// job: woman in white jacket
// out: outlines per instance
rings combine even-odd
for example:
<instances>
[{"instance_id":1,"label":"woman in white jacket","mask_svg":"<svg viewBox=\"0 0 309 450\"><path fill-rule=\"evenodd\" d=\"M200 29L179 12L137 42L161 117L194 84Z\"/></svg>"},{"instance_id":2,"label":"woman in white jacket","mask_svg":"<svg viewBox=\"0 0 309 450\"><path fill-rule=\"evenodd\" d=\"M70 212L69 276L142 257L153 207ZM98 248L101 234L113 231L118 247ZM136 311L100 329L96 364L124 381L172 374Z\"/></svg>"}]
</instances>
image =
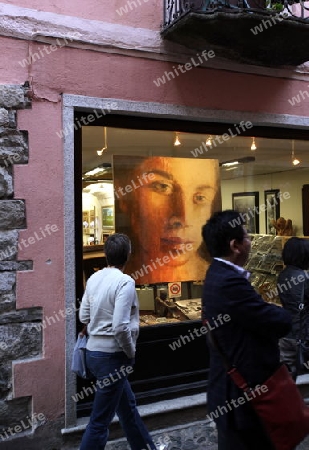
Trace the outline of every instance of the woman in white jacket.
<instances>
[{"instance_id":1,"label":"woman in white jacket","mask_svg":"<svg viewBox=\"0 0 309 450\"><path fill-rule=\"evenodd\" d=\"M132 450L155 450L156 448L137 410L135 398L127 377L133 370L137 339L139 331L139 308L134 279L122 272L131 253L131 244L129 238L123 234L115 233L108 238L105 244L105 253L108 266L92 275L87 282L80 309L79 316L81 322L87 325L87 331L89 336L86 353L87 367L97 380L95 387L96 391L90 421L83 436L80 450L104 450L109 434L108 428L116 412Z\"/></svg>"}]
</instances>

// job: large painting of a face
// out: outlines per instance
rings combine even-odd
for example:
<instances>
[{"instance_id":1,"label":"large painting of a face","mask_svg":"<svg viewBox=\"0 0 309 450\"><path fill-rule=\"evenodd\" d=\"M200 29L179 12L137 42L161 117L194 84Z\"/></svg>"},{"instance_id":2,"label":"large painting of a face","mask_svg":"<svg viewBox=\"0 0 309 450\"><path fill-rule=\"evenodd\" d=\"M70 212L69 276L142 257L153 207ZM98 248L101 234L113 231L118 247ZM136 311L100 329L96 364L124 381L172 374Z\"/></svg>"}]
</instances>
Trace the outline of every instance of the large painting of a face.
<instances>
[{"instance_id":1,"label":"large painting of a face","mask_svg":"<svg viewBox=\"0 0 309 450\"><path fill-rule=\"evenodd\" d=\"M114 156L113 165L114 171L116 231L128 234L133 244L132 255L129 265L129 270L133 273L137 283L149 283L173 281L185 281L202 279L205 274L206 262L199 257L197 251L201 243L201 227L214 211L221 209L220 194L219 169L217 160L204 160L164 157L130 157Z\"/></svg>"}]
</instances>

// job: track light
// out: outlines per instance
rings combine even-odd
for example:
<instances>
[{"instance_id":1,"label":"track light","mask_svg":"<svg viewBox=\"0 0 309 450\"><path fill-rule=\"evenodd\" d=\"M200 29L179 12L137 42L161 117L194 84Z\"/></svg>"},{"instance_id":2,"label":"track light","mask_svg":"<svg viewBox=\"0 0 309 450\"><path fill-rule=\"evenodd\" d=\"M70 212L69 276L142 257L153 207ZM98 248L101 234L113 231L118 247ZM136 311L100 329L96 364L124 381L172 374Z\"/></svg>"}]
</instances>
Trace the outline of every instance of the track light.
<instances>
[{"instance_id":1,"label":"track light","mask_svg":"<svg viewBox=\"0 0 309 450\"><path fill-rule=\"evenodd\" d=\"M293 139L292 141L292 155L291 153L292 163L295 167L296 166L299 164L300 164L300 160L295 157L294 150L294 145L295 143Z\"/></svg>"},{"instance_id":2,"label":"track light","mask_svg":"<svg viewBox=\"0 0 309 450\"><path fill-rule=\"evenodd\" d=\"M212 146L212 136L209 135L206 141L206 146Z\"/></svg>"},{"instance_id":3,"label":"track light","mask_svg":"<svg viewBox=\"0 0 309 450\"><path fill-rule=\"evenodd\" d=\"M255 141L255 137L252 138L251 151L255 151L257 148Z\"/></svg>"},{"instance_id":4,"label":"track light","mask_svg":"<svg viewBox=\"0 0 309 450\"><path fill-rule=\"evenodd\" d=\"M180 146L181 144L180 140L179 139L179 134L177 131L175 134L174 146Z\"/></svg>"},{"instance_id":5,"label":"track light","mask_svg":"<svg viewBox=\"0 0 309 450\"><path fill-rule=\"evenodd\" d=\"M103 148L100 149L96 151L98 156L102 156L104 151L107 150L107 131L105 126L104 129L104 144Z\"/></svg>"}]
</instances>

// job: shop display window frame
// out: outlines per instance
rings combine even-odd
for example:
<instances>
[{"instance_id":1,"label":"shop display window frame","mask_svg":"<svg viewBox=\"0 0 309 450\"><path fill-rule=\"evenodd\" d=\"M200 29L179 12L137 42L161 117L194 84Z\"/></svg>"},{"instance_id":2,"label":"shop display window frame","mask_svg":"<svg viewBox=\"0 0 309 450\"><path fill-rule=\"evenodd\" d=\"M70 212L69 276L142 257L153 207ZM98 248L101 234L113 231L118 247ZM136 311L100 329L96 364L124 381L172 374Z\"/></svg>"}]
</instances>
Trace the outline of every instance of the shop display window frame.
<instances>
[{"instance_id":1,"label":"shop display window frame","mask_svg":"<svg viewBox=\"0 0 309 450\"><path fill-rule=\"evenodd\" d=\"M182 372L183 367L174 367L170 374L159 374L155 377L151 374L153 379L143 372L151 356L151 371L155 367L173 366L174 358L162 359L161 342L166 349L166 336L173 341L187 332L188 322L177 324L162 324L141 328L138 345L140 354L137 362L141 367L134 371L137 379L132 382L137 389L139 401L154 399L179 397L180 393L195 393L207 390L209 360L207 351L200 366L196 368L191 365L189 372ZM107 115L96 120L94 125L135 129L139 130L180 131L216 135L222 134L238 119L243 120L243 112L228 112L223 123L221 110L209 112L194 108L187 107L182 111L179 106L151 103L141 103L124 100L117 100L117 106ZM82 206L80 200L82 189L82 128L74 129L74 139L67 139L64 144L65 148L65 160L68 167L65 181L70 195L66 199L66 251L71 262L75 259L75 268L67 264L66 301L67 307L71 306L72 301L81 298L82 290L81 278L83 249L81 236L82 228L77 226L73 236L71 230L71 218L74 214L77 221L82 222ZM299 126L300 120L284 116L270 115L265 126L265 115L247 113L247 119L253 122L255 129L255 136L260 136L264 138L297 139L309 140L309 133L307 128ZM72 124L72 116L76 122L83 116L84 110L104 108L110 99L88 99L64 94L64 123ZM66 377L67 388L66 393L66 422L75 424L76 409L81 412L86 410L86 404L76 405L71 396L76 394L78 387L71 382L71 376L69 372ZM71 354L76 341L76 335L71 332L78 324L73 319L67 323L66 335L67 355ZM189 360L194 353L189 346L184 345L175 354L175 362ZM253 130L247 130L241 135L250 137ZM179 355L180 351L188 349L187 355ZM71 157L73 144L76 158ZM200 343L197 339L192 342L192 346ZM214 121L208 122L206 118L211 116ZM196 325L190 321L190 327ZM66 357L70 365L70 356ZM75 280L75 290L72 284ZM197 360L192 357L192 362ZM72 184L74 179L74 191Z\"/></svg>"},{"instance_id":2,"label":"shop display window frame","mask_svg":"<svg viewBox=\"0 0 309 450\"><path fill-rule=\"evenodd\" d=\"M246 223L248 233L255 234L259 233L259 216L258 212L259 204L259 194L258 190L253 192L248 192L232 193L232 201L233 209L243 214L243 216L247 215L249 219L252 218L254 219L254 223L252 228ZM246 205L245 209L239 210L239 207L237 207L237 202L242 200L246 200ZM250 212L250 209L254 211L253 216Z\"/></svg>"},{"instance_id":3,"label":"shop display window frame","mask_svg":"<svg viewBox=\"0 0 309 450\"><path fill-rule=\"evenodd\" d=\"M303 224L303 232L304 236L308 236L309 234L309 184L304 184L302 188L302 204Z\"/></svg>"}]
</instances>

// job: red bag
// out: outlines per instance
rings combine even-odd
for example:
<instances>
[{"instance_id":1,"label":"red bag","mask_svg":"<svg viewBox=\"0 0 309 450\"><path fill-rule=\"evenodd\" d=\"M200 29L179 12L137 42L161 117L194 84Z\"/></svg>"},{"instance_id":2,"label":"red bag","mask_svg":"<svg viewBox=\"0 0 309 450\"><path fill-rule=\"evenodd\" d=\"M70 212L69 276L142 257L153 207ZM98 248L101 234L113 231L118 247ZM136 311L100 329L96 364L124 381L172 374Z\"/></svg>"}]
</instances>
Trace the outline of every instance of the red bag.
<instances>
[{"instance_id":1,"label":"red bag","mask_svg":"<svg viewBox=\"0 0 309 450\"><path fill-rule=\"evenodd\" d=\"M285 365L281 365L270 378L269 378L261 385L251 389L236 368L232 368L228 372L236 385L242 389L250 400L254 409L261 420L272 442L277 450L293 450L309 433L309 407L307 407L294 381L288 371Z\"/></svg>"}]
</instances>

